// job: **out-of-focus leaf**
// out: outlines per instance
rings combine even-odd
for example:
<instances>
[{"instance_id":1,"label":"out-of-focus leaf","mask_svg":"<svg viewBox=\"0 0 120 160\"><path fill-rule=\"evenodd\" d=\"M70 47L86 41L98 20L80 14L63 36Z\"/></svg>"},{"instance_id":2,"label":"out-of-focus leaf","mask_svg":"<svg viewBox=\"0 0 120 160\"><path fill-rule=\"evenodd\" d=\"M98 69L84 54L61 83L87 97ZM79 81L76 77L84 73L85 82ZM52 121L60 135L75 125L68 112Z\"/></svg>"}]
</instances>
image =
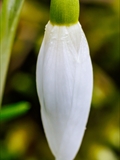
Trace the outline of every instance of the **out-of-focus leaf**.
<instances>
[{"instance_id":1,"label":"out-of-focus leaf","mask_svg":"<svg viewBox=\"0 0 120 160\"><path fill-rule=\"evenodd\" d=\"M0 104L1 104L3 92L5 83L6 75L8 67L10 56L11 51L16 30L19 19L20 13L24 0L4 0L2 6L2 10L0 16L0 46L1 50L0 55Z\"/></svg>"},{"instance_id":2,"label":"out-of-focus leaf","mask_svg":"<svg viewBox=\"0 0 120 160\"><path fill-rule=\"evenodd\" d=\"M5 106L1 109L0 116L0 121L6 121L12 119L21 115L25 113L29 110L30 106L30 103L26 102L20 102L18 103Z\"/></svg>"}]
</instances>

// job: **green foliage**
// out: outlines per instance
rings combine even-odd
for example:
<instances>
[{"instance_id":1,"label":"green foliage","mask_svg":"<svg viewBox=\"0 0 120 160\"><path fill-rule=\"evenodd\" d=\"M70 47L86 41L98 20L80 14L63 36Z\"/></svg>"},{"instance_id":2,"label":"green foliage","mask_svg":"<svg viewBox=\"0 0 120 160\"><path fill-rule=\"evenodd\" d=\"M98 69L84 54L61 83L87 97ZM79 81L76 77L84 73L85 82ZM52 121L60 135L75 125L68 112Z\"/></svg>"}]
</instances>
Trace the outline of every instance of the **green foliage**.
<instances>
[{"instance_id":1,"label":"green foliage","mask_svg":"<svg viewBox=\"0 0 120 160\"><path fill-rule=\"evenodd\" d=\"M6 121L7 121L19 116L27 112L30 108L30 103L26 102L20 102L18 103L4 106L1 110L0 115L0 121L3 121L1 122Z\"/></svg>"},{"instance_id":2,"label":"green foliage","mask_svg":"<svg viewBox=\"0 0 120 160\"><path fill-rule=\"evenodd\" d=\"M2 6L2 10L0 16L0 49L0 103L1 105L3 93L5 82L7 72L10 58L10 55L14 39L18 22L20 14L24 0L4 0Z\"/></svg>"}]
</instances>

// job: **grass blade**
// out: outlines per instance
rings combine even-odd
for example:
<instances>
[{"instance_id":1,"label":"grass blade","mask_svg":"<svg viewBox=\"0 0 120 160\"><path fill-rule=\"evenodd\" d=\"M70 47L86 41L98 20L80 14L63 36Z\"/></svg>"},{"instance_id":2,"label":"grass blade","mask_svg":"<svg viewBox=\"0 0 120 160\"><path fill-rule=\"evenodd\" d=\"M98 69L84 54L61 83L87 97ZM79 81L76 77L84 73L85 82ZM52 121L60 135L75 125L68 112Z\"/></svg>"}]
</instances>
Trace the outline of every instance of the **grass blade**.
<instances>
[{"instance_id":1,"label":"grass blade","mask_svg":"<svg viewBox=\"0 0 120 160\"><path fill-rule=\"evenodd\" d=\"M20 102L18 103L5 106L1 109L0 116L0 121L5 121L10 120L19 116L27 112L30 108L30 103L26 102Z\"/></svg>"},{"instance_id":2,"label":"grass blade","mask_svg":"<svg viewBox=\"0 0 120 160\"><path fill-rule=\"evenodd\" d=\"M7 73L10 57L10 55L12 48L15 35L17 26L19 20L20 14L24 0L4 0L2 4L2 10L0 14L0 105L1 105L3 94L5 83Z\"/></svg>"}]
</instances>

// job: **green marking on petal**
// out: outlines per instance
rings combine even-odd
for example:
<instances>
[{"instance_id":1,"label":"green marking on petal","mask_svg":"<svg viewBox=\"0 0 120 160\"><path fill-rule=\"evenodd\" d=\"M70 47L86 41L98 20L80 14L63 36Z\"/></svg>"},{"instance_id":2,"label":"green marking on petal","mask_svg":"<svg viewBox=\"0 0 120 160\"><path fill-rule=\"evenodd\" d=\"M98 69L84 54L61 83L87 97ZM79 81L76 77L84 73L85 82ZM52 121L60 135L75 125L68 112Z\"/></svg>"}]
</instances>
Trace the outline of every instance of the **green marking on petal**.
<instances>
[{"instance_id":1,"label":"green marking on petal","mask_svg":"<svg viewBox=\"0 0 120 160\"><path fill-rule=\"evenodd\" d=\"M50 13L50 19L51 23L61 25L69 25L74 24L78 22L79 14L79 0L51 0Z\"/></svg>"}]
</instances>

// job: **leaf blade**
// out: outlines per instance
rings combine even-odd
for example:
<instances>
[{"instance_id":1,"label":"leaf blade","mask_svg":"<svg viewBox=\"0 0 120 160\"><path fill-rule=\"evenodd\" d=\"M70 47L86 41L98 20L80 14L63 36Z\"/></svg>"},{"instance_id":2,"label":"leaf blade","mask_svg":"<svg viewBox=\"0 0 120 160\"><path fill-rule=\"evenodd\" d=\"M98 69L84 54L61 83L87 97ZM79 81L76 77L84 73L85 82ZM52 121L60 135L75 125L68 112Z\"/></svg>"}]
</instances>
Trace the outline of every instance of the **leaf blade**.
<instances>
[{"instance_id":1,"label":"leaf blade","mask_svg":"<svg viewBox=\"0 0 120 160\"><path fill-rule=\"evenodd\" d=\"M3 94L4 87L5 85L5 81L7 73L10 57L10 55L12 48L15 35L20 15L20 14L24 0L4 0L3 2L1 15L0 16L1 20L0 21L0 54L0 105L1 105Z\"/></svg>"},{"instance_id":2,"label":"leaf blade","mask_svg":"<svg viewBox=\"0 0 120 160\"><path fill-rule=\"evenodd\" d=\"M0 121L5 121L10 120L26 113L30 108L30 103L28 102L19 102L17 103L5 106L1 109L0 116Z\"/></svg>"}]
</instances>

